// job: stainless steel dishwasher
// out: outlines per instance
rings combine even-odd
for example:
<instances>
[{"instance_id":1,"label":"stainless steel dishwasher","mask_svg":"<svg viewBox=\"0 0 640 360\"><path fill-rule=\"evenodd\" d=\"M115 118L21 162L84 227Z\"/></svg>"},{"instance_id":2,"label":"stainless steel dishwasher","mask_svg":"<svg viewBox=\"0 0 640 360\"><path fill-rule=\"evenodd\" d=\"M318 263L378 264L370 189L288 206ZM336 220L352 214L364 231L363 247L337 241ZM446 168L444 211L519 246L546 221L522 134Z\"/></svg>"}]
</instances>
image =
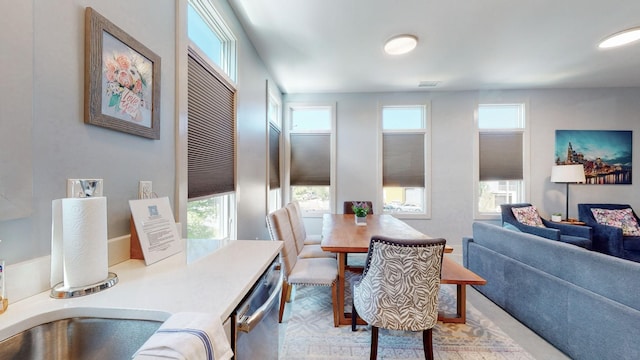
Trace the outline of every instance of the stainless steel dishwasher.
<instances>
[{"instance_id":1,"label":"stainless steel dishwasher","mask_svg":"<svg viewBox=\"0 0 640 360\"><path fill-rule=\"evenodd\" d=\"M258 359L265 360L272 359L277 360L279 341L278 320L279 300L282 284L282 276L279 266L279 258L277 256L232 314L231 319L231 344L235 360L249 360Z\"/></svg>"}]
</instances>

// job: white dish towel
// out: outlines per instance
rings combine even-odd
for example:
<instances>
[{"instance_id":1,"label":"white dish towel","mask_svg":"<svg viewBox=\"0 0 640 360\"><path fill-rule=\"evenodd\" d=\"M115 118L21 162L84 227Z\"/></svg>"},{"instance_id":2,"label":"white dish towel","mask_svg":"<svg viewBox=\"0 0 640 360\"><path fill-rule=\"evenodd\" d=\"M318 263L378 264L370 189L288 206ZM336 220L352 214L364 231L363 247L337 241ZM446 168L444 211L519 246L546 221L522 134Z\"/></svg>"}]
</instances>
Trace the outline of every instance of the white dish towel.
<instances>
[{"instance_id":1,"label":"white dish towel","mask_svg":"<svg viewBox=\"0 0 640 360\"><path fill-rule=\"evenodd\" d=\"M149 338L133 356L133 360L165 359L196 360L228 360L234 355L226 336L219 316L206 313L182 312L173 315L163 323L159 329Z\"/></svg>"}]
</instances>

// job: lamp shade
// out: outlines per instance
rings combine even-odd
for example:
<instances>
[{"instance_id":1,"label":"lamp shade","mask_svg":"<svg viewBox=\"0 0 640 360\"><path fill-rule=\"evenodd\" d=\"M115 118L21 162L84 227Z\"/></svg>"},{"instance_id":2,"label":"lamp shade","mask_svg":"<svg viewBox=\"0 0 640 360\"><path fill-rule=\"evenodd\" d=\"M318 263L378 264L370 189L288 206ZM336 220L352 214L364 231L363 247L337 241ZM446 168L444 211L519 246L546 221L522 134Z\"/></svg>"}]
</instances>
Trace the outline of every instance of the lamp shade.
<instances>
[{"instance_id":1,"label":"lamp shade","mask_svg":"<svg viewBox=\"0 0 640 360\"><path fill-rule=\"evenodd\" d=\"M584 173L584 168L582 164L574 164L570 165L557 165L552 167L550 181L556 183L577 183L586 181Z\"/></svg>"}]
</instances>

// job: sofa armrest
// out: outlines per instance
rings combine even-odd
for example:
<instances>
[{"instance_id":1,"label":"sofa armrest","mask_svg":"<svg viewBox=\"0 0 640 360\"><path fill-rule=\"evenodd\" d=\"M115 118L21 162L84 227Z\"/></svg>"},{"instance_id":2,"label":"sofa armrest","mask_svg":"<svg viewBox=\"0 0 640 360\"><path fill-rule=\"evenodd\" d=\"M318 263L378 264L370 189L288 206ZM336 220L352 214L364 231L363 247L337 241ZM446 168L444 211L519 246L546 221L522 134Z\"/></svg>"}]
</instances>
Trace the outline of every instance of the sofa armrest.
<instances>
[{"instance_id":1,"label":"sofa armrest","mask_svg":"<svg viewBox=\"0 0 640 360\"><path fill-rule=\"evenodd\" d=\"M526 225L521 223L514 225L523 232L524 232L539 236L553 240L560 240L561 232L557 229L546 227L542 227Z\"/></svg>"},{"instance_id":2,"label":"sofa armrest","mask_svg":"<svg viewBox=\"0 0 640 360\"><path fill-rule=\"evenodd\" d=\"M558 229L562 233L560 234L566 235L586 238L591 240L593 236L593 230L591 226L574 225L555 222L549 221L542 218L544 225L550 228Z\"/></svg>"},{"instance_id":3,"label":"sofa armrest","mask_svg":"<svg viewBox=\"0 0 640 360\"><path fill-rule=\"evenodd\" d=\"M622 229L617 227L599 224L596 223L593 228L594 229L593 244L593 249L618 257L623 257L624 253L623 246L623 240Z\"/></svg>"},{"instance_id":4,"label":"sofa armrest","mask_svg":"<svg viewBox=\"0 0 640 360\"><path fill-rule=\"evenodd\" d=\"M462 240L463 261L463 265L466 269L468 265L468 255L469 251L468 250L469 244L473 242L473 238L471 237L463 237Z\"/></svg>"}]
</instances>

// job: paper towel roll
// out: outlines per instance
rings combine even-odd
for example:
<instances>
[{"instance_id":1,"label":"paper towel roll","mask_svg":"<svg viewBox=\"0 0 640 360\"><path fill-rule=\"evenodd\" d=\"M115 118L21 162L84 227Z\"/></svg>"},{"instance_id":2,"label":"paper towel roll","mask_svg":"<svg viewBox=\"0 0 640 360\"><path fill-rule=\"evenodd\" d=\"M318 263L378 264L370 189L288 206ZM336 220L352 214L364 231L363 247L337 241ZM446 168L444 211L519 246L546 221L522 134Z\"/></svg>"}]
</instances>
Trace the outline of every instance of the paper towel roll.
<instances>
[{"instance_id":1,"label":"paper towel roll","mask_svg":"<svg viewBox=\"0 0 640 360\"><path fill-rule=\"evenodd\" d=\"M107 203L105 197L93 197L89 198L67 198L53 201L52 250L52 281L59 279L59 266L54 270L54 264L59 264L60 260L54 259L61 253L62 257L63 279L65 288L82 287L105 280L108 276L107 212Z\"/></svg>"}]
</instances>

